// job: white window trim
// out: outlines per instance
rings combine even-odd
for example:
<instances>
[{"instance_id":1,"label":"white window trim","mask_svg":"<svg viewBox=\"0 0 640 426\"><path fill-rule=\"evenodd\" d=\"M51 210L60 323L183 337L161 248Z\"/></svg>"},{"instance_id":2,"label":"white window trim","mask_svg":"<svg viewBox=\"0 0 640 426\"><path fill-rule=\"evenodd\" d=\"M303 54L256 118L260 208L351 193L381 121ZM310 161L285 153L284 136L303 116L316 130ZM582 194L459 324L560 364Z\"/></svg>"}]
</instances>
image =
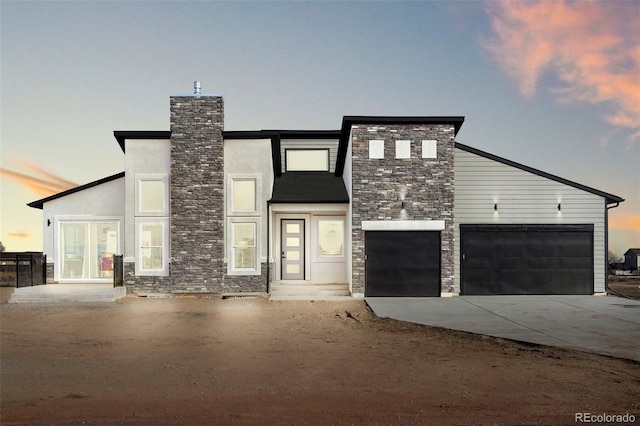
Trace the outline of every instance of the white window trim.
<instances>
[{"instance_id":1,"label":"white window trim","mask_svg":"<svg viewBox=\"0 0 640 426\"><path fill-rule=\"evenodd\" d=\"M227 240L227 275L261 275L261 267L262 259L260 247L261 247L261 242L260 238L261 234L261 218L257 217L228 217L227 222L228 237ZM251 223L255 224L255 251L256 249L255 260L256 263L254 268L235 268L234 263L234 246L233 223Z\"/></svg>"},{"instance_id":2,"label":"white window trim","mask_svg":"<svg viewBox=\"0 0 640 426\"><path fill-rule=\"evenodd\" d=\"M53 244L54 268L54 280L58 282L70 282L103 281L111 282L113 278L85 278L81 279L67 278L62 278L62 271L60 267L62 263L62 254L60 250L61 234L61 225L68 223L117 223L118 235L118 252L113 254L123 254L123 229L124 217L118 216L85 216L87 215L73 216L62 215L60 216L54 216L54 240Z\"/></svg>"},{"instance_id":3,"label":"white window trim","mask_svg":"<svg viewBox=\"0 0 640 426\"><path fill-rule=\"evenodd\" d=\"M411 140L395 140L395 159L411 159Z\"/></svg>"},{"instance_id":4,"label":"white window trim","mask_svg":"<svg viewBox=\"0 0 640 426\"><path fill-rule=\"evenodd\" d=\"M313 250L312 248L313 261L319 263L342 263L346 261L346 220L345 216L313 216L312 223L313 230L312 228ZM342 256L321 256L319 253L319 221L341 221L343 224L343 237Z\"/></svg>"},{"instance_id":5,"label":"white window trim","mask_svg":"<svg viewBox=\"0 0 640 426\"><path fill-rule=\"evenodd\" d=\"M169 218L158 218L136 218L135 223L135 274L138 276L169 276L169 254L170 250L169 223ZM142 269L142 255L141 238L142 226L147 224L158 224L162 225L162 247L163 251L162 256L162 268L158 269Z\"/></svg>"},{"instance_id":6,"label":"white window trim","mask_svg":"<svg viewBox=\"0 0 640 426\"><path fill-rule=\"evenodd\" d=\"M261 216L263 200L262 197L262 181L261 174L227 174L226 187L226 200L227 216ZM255 180L256 185L255 190L256 206L256 210L234 210L233 201L233 180L249 180L251 179Z\"/></svg>"},{"instance_id":7,"label":"white window trim","mask_svg":"<svg viewBox=\"0 0 640 426\"><path fill-rule=\"evenodd\" d=\"M384 159L384 140L369 140L368 149L369 159Z\"/></svg>"},{"instance_id":8,"label":"white window trim","mask_svg":"<svg viewBox=\"0 0 640 426\"><path fill-rule=\"evenodd\" d=\"M136 174L135 179L135 216L169 216L169 189L168 174ZM141 210L141 181L163 181L163 206L162 210Z\"/></svg>"}]
</instances>

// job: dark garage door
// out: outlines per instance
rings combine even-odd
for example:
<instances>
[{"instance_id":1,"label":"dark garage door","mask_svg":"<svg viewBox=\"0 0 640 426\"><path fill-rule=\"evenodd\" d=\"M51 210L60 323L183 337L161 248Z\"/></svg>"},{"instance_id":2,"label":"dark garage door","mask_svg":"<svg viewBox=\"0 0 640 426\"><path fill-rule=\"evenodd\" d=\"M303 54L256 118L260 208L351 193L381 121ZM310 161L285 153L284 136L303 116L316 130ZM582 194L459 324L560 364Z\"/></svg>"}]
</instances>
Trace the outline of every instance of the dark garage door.
<instances>
[{"instance_id":1,"label":"dark garage door","mask_svg":"<svg viewBox=\"0 0 640 426\"><path fill-rule=\"evenodd\" d=\"M582 295L593 294L593 225L461 225L461 293L465 295L475 295L578 294Z\"/></svg>"},{"instance_id":2,"label":"dark garage door","mask_svg":"<svg viewBox=\"0 0 640 426\"><path fill-rule=\"evenodd\" d=\"M366 266L365 270L366 276L365 293L366 297L440 296L440 232L426 231L366 231L365 236Z\"/></svg>"}]
</instances>

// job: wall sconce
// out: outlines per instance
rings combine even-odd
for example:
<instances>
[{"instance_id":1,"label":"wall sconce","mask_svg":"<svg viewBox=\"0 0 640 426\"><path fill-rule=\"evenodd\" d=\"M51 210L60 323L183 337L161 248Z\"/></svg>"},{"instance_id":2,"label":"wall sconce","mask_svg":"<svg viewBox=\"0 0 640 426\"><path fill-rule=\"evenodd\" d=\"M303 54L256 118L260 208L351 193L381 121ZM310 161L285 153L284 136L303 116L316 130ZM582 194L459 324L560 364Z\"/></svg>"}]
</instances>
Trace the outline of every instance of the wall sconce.
<instances>
[{"instance_id":1,"label":"wall sconce","mask_svg":"<svg viewBox=\"0 0 640 426\"><path fill-rule=\"evenodd\" d=\"M51 226L51 220L49 219L47 219L47 225L48 227Z\"/></svg>"},{"instance_id":2,"label":"wall sconce","mask_svg":"<svg viewBox=\"0 0 640 426\"><path fill-rule=\"evenodd\" d=\"M495 203L494 206L494 211L498 212L497 211L497 203Z\"/></svg>"},{"instance_id":3,"label":"wall sconce","mask_svg":"<svg viewBox=\"0 0 640 426\"><path fill-rule=\"evenodd\" d=\"M403 199L401 202L401 209L404 210L405 208L405 203Z\"/></svg>"},{"instance_id":4,"label":"wall sconce","mask_svg":"<svg viewBox=\"0 0 640 426\"><path fill-rule=\"evenodd\" d=\"M558 203L557 207L558 211L561 211L561 203Z\"/></svg>"}]
</instances>

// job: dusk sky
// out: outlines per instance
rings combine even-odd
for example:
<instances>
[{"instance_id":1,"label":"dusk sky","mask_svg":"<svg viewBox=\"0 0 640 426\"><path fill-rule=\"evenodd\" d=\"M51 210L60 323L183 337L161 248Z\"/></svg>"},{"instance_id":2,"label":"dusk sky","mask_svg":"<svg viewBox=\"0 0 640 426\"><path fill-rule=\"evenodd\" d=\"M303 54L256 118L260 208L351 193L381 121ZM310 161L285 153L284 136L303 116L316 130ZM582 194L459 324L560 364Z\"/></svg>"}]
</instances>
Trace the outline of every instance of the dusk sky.
<instances>
[{"instance_id":1,"label":"dusk sky","mask_svg":"<svg viewBox=\"0 0 640 426\"><path fill-rule=\"evenodd\" d=\"M522 2L151 2L21 2L3 0L0 4L1 104L0 239L8 251L42 251L42 213L25 204L66 189L123 171L125 158L113 136L113 130L169 130L169 95L191 93L194 79L201 81L203 93L219 93L225 97L225 130L293 129L340 129L343 115L451 115L467 117L457 138L459 142L627 199L610 213L610 249L620 257L629 247L640 247L640 1Z\"/></svg>"}]
</instances>

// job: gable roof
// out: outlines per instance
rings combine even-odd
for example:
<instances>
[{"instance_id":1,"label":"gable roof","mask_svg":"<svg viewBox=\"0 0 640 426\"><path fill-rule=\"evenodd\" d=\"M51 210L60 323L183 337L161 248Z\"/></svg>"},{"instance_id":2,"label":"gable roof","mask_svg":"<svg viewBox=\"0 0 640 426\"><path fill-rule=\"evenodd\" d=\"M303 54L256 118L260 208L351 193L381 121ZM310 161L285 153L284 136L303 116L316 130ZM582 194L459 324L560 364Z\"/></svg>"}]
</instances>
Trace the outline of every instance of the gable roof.
<instances>
[{"instance_id":1,"label":"gable roof","mask_svg":"<svg viewBox=\"0 0 640 426\"><path fill-rule=\"evenodd\" d=\"M89 183L55 194L50 196L27 204L30 207L39 209L43 209L44 203L78 192L115 180L125 177L125 172L121 172Z\"/></svg>"},{"instance_id":2,"label":"gable roof","mask_svg":"<svg viewBox=\"0 0 640 426\"><path fill-rule=\"evenodd\" d=\"M552 174L503 158L457 142L455 142L455 147L462 150L512 167L561 183L602 197L606 199L608 204L624 202L623 198L574 182Z\"/></svg>"},{"instance_id":3,"label":"gable roof","mask_svg":"<svg viewBox=\"0 0 640 426\"><path fill-rule=\"evenodd\" d=\"M330 172L305 171L301 172L290 171L274 179L273 194L268 203L348 203L349 199L343 179Z\"/></svg>"},{"instance_id":4,"label":"gable roof","mask_svg":"<svg viewBox=\"0 0 640 426\"><path fill-rule=\"evenodd\" d=\"M624 253L625 257L627 254L635 254L640 256L640 248L631 248L627 250L628 251Z\"/></svg>"}]
</instances>

